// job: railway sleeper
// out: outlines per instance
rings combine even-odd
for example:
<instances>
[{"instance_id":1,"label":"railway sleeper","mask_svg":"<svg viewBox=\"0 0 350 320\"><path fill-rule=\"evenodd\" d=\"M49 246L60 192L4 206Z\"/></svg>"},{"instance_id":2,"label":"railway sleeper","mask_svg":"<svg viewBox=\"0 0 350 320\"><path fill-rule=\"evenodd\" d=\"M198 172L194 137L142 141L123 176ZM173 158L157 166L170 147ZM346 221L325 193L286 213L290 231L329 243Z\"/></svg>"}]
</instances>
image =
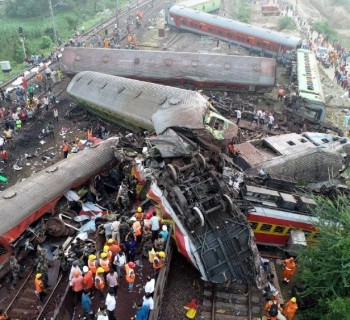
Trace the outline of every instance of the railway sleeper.
<instances>
[{"instance_id":1,"label":"railway sleeper","mask_svg":"<svg viewBox=\"0 0 350 320\"><path fill-rule=\"evenodd\" d=\"M215 320L247 320L249 316L235 315L219 314L215 314ZM211 312L202 312L201 315L201 319L206 320L212 320L212 317ZM258 317L254 317L250 320L261 320L260 316L256 316Z\"/></svg>"}]
</instances>

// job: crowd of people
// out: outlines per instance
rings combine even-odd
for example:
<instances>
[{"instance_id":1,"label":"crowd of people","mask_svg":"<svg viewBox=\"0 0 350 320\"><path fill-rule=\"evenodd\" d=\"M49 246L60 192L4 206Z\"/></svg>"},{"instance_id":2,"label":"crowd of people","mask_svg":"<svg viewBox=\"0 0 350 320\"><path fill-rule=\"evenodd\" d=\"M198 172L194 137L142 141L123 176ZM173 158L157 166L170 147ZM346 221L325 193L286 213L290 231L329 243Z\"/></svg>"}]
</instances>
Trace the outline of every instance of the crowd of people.
<instances>
[{"instance_id":1,"label":"crowd of people","mask_svg":"<svg viewBox=\"0 0 350 320\"><path fill-rule=\"evenodd\" d=\"M142 266L143 260L148 261L148 268L147 281L143 288L143 301L136 301L137 309L135 316L137 320L148 320L148 312L154 308L153 295L159 272L166 263L165 249L169 233L167 225L161 223L161 219L153 209L144 214L142 207L138 207L134 215L127 219L123 216L117 219L107 220L96 229L98 234L104 233L104 241L102 250L92 249L87 256L83 241L77 238L69 250L74 251L76 259L72 264L71 269L67 269L67 261L61 265L69 274L69 280L76 307L81 306L85 319L110 320L115 320L118 307L118 288L125 287L130 294L130 297L120 297L119 299L135 300L135 295L137 300L137 293L135 289L135 283L140 281L139 277L143 277ZM35 292L38 297L39 301L43 301L47 284L47 270L42 269L42 264L38 263L37 273L34 280ZM95 296L102 303L94 310L92 300ZM64 261L66 259L61 255Z\"/></svg>"}]
</instances>

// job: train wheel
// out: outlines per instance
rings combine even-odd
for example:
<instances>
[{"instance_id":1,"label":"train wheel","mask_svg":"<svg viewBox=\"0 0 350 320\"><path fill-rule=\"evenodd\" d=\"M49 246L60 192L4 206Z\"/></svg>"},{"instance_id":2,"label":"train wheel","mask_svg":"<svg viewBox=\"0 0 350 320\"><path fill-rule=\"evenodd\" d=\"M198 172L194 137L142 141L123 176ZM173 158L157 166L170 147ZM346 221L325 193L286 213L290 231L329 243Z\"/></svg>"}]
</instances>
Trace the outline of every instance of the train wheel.
<instances>
[{"instance_id":1,"label":"train wheel","mask_svg":"<svg viewBox=\"0 0 350 320\"><path fill-rule=\"evenodd\" d=\"M205 222L204 217L201 211L198 207L197 207L196 206L192 208L192 213L198 217L200 221L201 227L204 227Z\"/></svg>"},{"instance_id":2,"label":"train wheel","mask_svg":"<svg viewBox=\"0 0 350 320\"><path fill-rule=\"evenodd\" d=\"M172 194L173 192L174 199L183 212L185 212L188 207L188 202L187 200L181 191L179 187L175 186L171 188Z\"/></svg>"},{"instance_id":3,"label":"train wheel","mask_svg":"<svg viewBox=\"0 0 350 320\"><path fill-rule=\"evenodd\" d=\"M205 157L201 154L200 153L196 153L194 156L195 158L201 166L203 169L206 165L206 161Z\"/></svg>"},{"instance_id":4,"label":"train wheel","mask_svg":"<svg viewBox=\"0 0 350 320\"><path fill-rule=\"evenodd\" d=\"M225 206L226 212L232 212L234 209L234 205L232 200L227 194L223 194L222 197L225 203Z\"/></svg>"},{"instance_id":5,"label":"train wheel","mask_svg":"<svg viewBox=\"0 0 350 320\"><path fill-rule=\"evenodd\" d=\"M167 170L169 174L171 179L175 182L179 181L178 180L178 174L176 168L176 167L171 164L168 164L167 166Z\"/></svg>"}]
</instances>

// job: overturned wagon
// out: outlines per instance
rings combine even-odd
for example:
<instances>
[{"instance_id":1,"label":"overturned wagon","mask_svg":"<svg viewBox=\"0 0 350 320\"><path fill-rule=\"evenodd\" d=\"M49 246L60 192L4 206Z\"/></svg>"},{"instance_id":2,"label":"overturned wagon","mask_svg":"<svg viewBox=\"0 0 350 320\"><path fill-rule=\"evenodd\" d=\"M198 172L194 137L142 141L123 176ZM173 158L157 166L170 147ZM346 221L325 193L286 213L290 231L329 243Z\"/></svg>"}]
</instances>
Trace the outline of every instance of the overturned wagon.
<instances>
[{"instance_id":1,"label":"overturned wagon","mask_svg":"<svg viewBox=\"0 0 350 320\"><path fill-rule=\"evenodd\" d=\"M86 48L65 48L62 57L62 71L72 75L84 71L93 71L135 79L190 88L208 88L217 90L236 91L249 91L262 93L271 91L275 83L276 63L274 59L259 57L181 52L128 50L121 50Z\"/></svg>"}]
</instances>

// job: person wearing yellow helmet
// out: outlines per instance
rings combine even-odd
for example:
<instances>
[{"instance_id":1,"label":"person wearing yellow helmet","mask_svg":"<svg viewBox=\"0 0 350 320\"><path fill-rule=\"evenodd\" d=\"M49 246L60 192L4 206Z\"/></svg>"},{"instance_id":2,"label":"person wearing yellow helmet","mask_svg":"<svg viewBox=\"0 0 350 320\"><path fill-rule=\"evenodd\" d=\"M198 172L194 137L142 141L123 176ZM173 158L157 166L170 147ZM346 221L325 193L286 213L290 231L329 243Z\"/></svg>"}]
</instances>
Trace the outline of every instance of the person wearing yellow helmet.
<instances>
[{"instance_id":1,"label":"person wearing yellow helmet","mask_svg":"<svg viewBox=\"0 0 350 320\"><path fill-rule=\"evenodd\" d=\"M288 319L286 320L293 320L294 318L294 316L298 308L297 301L298 300L294 297L292 297L285 305L283 312L284 316Z\"/></svg>"},{"instance_id":2,"label":"person wearing yellow helmet","mask_svg":"<svg viewBox=\"0 0 350 320\"><path fill-rule=\"evenodd\" d=\"M104 251L107 255L107 259L111 262L113 261L113 255L111 251L109 246L107 245L106 244L103 248L103 253Z\"/></svg>"},{"instance_id":3,"label":"person wearing yellow helmet","mask_svg":"<svg viewBox=\"0 0 350 320\"><path fill-rule=\"evenodd\" d=\"M35 289L35 293L37 296L40 302L42 302L44 294L44 285L42 279L42 275L41 273L37 273L35 277L34 283Z\"/></svg>"},{"instance_id":4,"label":"person wearing yellow helmet","mask_svg":"<svg viewBox=\"0 0 350 320\"><path fill-rule=\"evenodd\" d=\"M95 288L96 288L98 292L100 297L103 298L103 290L105 286L104 270L102 267L98 267L96 272L95 281Z\"/></svg>"},{"instance_id":5,"label":"person wearing yellow helmet","mask_svg":"<svg viewBox=\"0 0 350 320\"><path fill-rule=\"evenodd\" d=\"M110 261L108 259L108 254L106 252L102 252L100 255L100 261L99 259L100 268L101 266L104 270L104 272L108 273L110 270Z\"/></svg>"},{"instance_id":6,"label":"person wearing yellow helmet","mask_svg":"<svg viewBox=\"0 0 350 320\"><path fill-rule=\"evenodd\" d=\"M143 216L144 216L143 212L142 207L138 207L137 210L136 215L135 213L136 220L141 221L143 220Z\"/></svg>"},{"instance_id":7,"label":"person wearing yellow helmet","mask_svg":"<svg viewBox=\"0 0 350 320\"><path fill-rule=\"evenodd\" d=\"M93 274L96 274L97 269L98 265L98 263L96 259L96 255L91 254L90 256L89 254L88 261L88 266L90 270Z\"/></svg>"}]
</instances>

